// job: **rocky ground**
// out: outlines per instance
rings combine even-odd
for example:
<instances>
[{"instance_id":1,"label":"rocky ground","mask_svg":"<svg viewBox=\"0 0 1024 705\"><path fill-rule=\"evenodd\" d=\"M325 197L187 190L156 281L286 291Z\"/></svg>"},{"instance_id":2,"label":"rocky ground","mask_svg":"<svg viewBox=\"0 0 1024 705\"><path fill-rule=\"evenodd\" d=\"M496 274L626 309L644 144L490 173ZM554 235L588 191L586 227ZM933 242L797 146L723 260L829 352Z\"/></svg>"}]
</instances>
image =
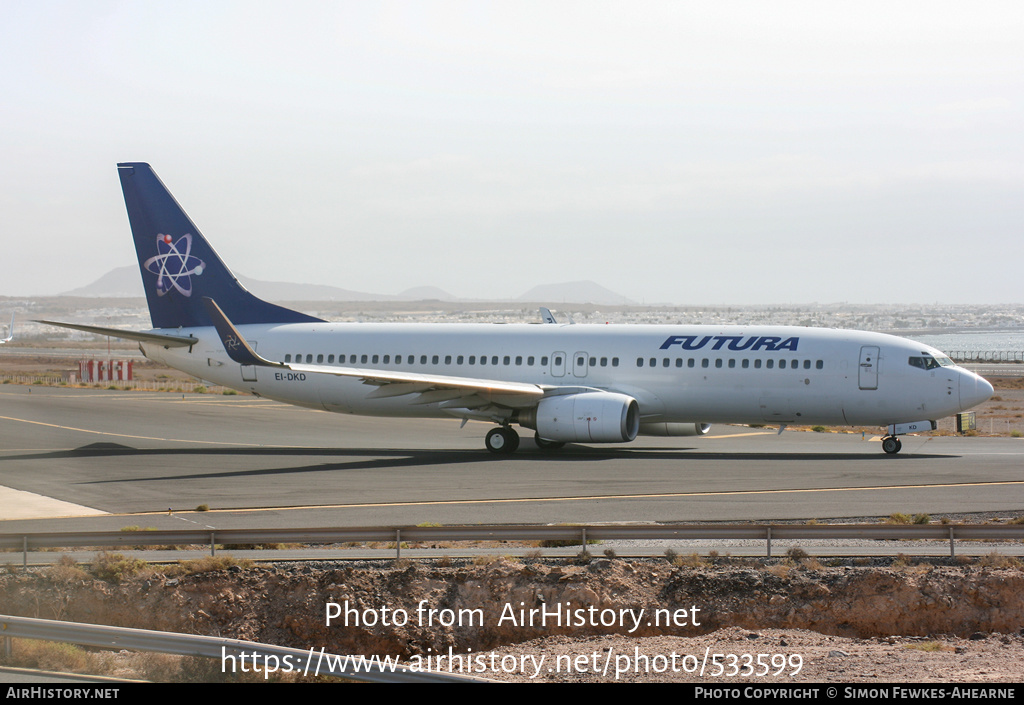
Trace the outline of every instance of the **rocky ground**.
<instances>
[{"instance_id":1,"label":"rocky ground","mask_svg":"<svg viewBox=\"0 0 1024 705\"><path fill-rule=\"evenodd\" d=\"M988 558L976 563L823 567L814 560L775 562L718 559L717 565L691 560L595 558L587 562L493 558L488 561L380 562L223 568L173 577L159 573L104 573L96 566L65 566L0 576L0 602L8 614L215 635L345 654L392 655L412 663L447 670L454 666L490 678L532 681L679 681L760 684L783 682L1013 682L1023 680L1024 572L1014 560ZM164 668L155 678L170 680L181 676ZM332 608L338 614L328 625L327 614Z\"/></svg>"}]
</instances>

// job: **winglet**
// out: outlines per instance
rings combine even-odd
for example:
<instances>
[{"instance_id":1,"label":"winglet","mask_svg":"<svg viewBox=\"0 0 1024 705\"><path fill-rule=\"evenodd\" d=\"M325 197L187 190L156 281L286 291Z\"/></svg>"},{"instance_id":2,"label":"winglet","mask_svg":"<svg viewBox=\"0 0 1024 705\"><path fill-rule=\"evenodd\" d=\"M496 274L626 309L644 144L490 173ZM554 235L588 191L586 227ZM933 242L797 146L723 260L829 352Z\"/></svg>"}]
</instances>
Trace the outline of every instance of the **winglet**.
<instances>
[{"instance_id":1,"label":"winglet","mask_svg":"<svg viewBox=\"0 0 1024 705\"><path fill-rule=\"evenodd\" d=\"M258 355L231 322L212 298L204 297L203 302L207 312L216 329L227 354L234 361L243 365L249 365L279 367L286 367L283 363L272 362Z\"/></svg>"}]
</instances>

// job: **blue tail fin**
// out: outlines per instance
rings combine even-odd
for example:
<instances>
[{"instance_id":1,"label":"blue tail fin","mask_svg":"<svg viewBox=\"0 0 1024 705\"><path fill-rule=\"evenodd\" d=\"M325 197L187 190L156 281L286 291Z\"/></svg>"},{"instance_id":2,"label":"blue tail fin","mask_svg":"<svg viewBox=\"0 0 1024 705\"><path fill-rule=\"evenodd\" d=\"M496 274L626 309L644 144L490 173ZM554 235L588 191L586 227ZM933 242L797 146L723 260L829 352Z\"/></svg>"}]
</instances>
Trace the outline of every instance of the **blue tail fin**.
<instances>
[{"instance_id":1,"label":"blue tail fin","mask_svg":"<svg viewBox=\"0 0 1024 705\"><path fill-rule=\"evenodd\" d=\"M213 325L203 304L203 297L213 298L234 324L317 322L323 320L263 301L250 293L237 281L147 163L119 163L118 169L152 321L154 328L200 327Z\"/></svg>"}]
</instances>

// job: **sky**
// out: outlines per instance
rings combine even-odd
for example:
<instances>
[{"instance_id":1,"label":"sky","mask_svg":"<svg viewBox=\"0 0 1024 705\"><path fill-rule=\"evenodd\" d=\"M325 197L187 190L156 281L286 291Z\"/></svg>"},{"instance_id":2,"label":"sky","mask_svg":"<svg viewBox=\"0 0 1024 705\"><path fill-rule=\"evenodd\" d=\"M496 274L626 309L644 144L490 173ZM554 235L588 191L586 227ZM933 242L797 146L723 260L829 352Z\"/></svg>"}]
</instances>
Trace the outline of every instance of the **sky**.
<instances>
[{"instance_id":1,"label":"sky","mask_svg":"<svg viewBox=\"0 0 1024 705\"><path fill-rule=\"evenodd\" d=\"M0 33L0 296L50 295L88 284L111 269L136 262L115 165L124 161L148 161L231 269L256 279L316 283L387 295L429 284L461 298L515 298L537 284L590 279L637 302L682 304L851 303L1020 303L1024 295L1024 2L600 2L429 2L149 2L5 0Z\"/></svg>"}]
</instances>

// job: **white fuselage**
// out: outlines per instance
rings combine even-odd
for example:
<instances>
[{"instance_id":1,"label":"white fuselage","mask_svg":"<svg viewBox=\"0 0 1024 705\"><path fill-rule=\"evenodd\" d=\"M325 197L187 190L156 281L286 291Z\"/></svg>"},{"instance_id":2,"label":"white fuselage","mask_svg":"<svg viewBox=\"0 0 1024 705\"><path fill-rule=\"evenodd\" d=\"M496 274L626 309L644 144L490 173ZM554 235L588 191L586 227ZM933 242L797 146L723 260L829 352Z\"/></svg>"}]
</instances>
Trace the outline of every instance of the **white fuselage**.
<instances>
[{"instance_id":1,"label":"white fuselage","mask_svg":"<svg viewBox=\"0 0 1024 705\"><path fill-rule=\"evenodd\" d=\"M643 422L793 423L831 425L882 425L948 416L988 399L993 387L972 372L951 364L927 369L908 363L909 357L942 354L926 345L894 336L868 332L776 326L743 326L324 323L243 325L237 328L262 357L273 361L530 383L550 387L592 388L628 395L637 401ZM145 342L142 347L146 356L211 382L284 402L345 413L386 416L471 416L419 395L373 396L376 388L356 378L243 366L230 360L214 328L195 328L161 332L195 336L200 341L191 348L165 348Z\"/></svg>"}]
</instances>

